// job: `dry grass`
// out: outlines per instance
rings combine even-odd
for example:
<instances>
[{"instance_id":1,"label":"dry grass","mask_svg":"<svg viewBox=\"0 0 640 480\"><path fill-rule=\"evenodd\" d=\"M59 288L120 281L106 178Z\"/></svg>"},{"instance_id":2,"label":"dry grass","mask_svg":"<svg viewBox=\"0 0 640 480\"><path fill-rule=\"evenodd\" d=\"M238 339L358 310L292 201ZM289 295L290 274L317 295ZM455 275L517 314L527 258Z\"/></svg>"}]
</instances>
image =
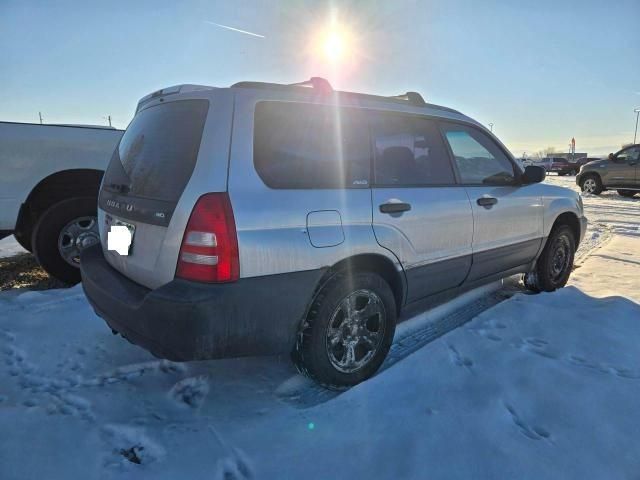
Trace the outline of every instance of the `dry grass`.
<instances>
[{"instance_id":1,"label":"dry grass","mask_svg":"<svg viewBox=\"0 0 640 480\"><path fill-rule=\"evenodd\" d=\"M0 258L0 290L20 289L41 290L66 287L67 285L49 276L37 263L34 256L30 254L22 254L6 258Z\"/></svg>"}]
</instances>

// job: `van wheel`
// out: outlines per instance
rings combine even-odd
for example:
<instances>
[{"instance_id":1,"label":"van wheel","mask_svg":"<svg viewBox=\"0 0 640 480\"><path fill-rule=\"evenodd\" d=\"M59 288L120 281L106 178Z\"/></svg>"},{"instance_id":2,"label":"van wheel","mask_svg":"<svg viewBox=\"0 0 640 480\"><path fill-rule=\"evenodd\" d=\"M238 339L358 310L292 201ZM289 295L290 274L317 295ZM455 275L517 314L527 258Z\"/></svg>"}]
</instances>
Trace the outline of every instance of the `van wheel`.
<instances>
[{"instance_id":1,"label":"van wheel","mask_svg":"<svg viewBox=\"0 0 640 480\"><path fill-rule=\"evenodd\" d=\"M53 205L43 213L38 221L34 230L32 243L34 255L44 270L52 276L68 284L77 284L80 280L80 251L99 242L99 235L96 216L97 199L93 197L77 197L61 201Z\"/></svg>"},{"instance_id":2,"label":"van wheel","mask_svg":"<svg viewBox=\"0 0 640 480\"><path fill-rule=\"evenodd\" d=\"M636 191L628 190L617 190L617 192L620 196L627 197L629 198L634 197L637 192Z\"/></svg>"},{"instance_id":3,"label":"van wheel","mask_svg":"<svg viewBox=\"0 0 640 480\"><path fill-rule=\"evenodd\" d=\"M299 371L327 388L340 389L358 384L370 377L379 369L389 350L395 333L396 317L396 305L392 290L382 277L374 273L339 273L325 285L315 299L304 322L292 357Z\"/></svg>"},{"instance_id":4,"label":"van wheel","mask_svg":"<svg viewBox=\"0 0 640 480\"><path fill-rule=\"evenodd\" d=\"M523 279L526 288L535 292L551 292L566 285L573 267L576 244L575 238L571 228L566 225L562 225L553 229L539 258L533 271L525 274Z\"/></svg>"},{"instance_id":5,"label":"van wheel","mask_svg":"<svg viewBox=\"0 0 640 480\"><path fill-rule=\"evenodd\" d=\"M583 192L596 195L600 194L603 190L602 183L598 175L589 175L581 180L581 188Z\"/></svg>"}]
</instances>

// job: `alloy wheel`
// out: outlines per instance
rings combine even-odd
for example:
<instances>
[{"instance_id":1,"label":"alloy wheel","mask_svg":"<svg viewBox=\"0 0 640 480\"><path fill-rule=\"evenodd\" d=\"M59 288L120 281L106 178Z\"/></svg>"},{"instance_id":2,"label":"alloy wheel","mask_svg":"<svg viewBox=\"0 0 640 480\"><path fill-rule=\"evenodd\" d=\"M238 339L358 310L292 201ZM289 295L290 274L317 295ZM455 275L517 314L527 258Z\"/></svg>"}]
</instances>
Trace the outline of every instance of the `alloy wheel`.
<instances>
[{"instance_id":1,"label":"alloy wheel","mask_svg":"<svg viewBox=\"0 0 640 480\"><path fill-rule=\"evenodd\" d=\"M370 290L357 290L346 297L339 303L331 316L327 330L326 339L326 349L329 360L333 367L342 373L353 373L363 368L375 355L381 346L385 331L386 314L383 302L377 294Z\"/></svg>"}]
</instances>

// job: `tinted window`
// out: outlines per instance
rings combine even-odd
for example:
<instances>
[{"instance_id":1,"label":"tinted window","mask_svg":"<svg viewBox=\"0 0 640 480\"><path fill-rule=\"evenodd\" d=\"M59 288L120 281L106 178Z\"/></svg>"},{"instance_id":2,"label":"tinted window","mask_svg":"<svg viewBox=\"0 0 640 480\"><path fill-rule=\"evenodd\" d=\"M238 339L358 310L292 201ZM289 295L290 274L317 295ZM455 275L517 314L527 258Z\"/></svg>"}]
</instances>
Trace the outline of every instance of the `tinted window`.
<instances>
[{"instance_id":1,"label":"tinted window","mask_svg":"<svg viewBox=\"0 0 640 480\"><path fill-rule=\"evenodd\" d=\"M452 167L440 133L435 122L427 119L395 114L380 113L372 117L372 133L374 141L375 155L375 185L393 186L391 185L406 186L443 185L455 183Z\"/></svg>"},{"instance_id":2,"label":"tinted window","mask_svg":"<svg viewBox=\"0 0 640 480\"><path fill-rule=\"evenodd\" d=\"M104 189L134 196L176 202L179 198L194 170L209 103L205 100L188 100L172 102L144 109L137 114L127 129L114 153L105 175Z\"/></svg>"},{"instance_id":3,"label":"tinted window","mask_svg":"<svg viewBox=\"0 0 640 480\"><path fill-rule=\"evenodd\" d=\"M262 102L256 105L254 135L254 164L259 175L269 187L284 189L319 188L369 187L370 153L368 129L365 116L357 109L279 102Z\"/></svg>"},{"instance_id":4,"label":"tinted window","mask_svg":"<svg viewBox=\"0 0 640 480\"><path fill-rule=\"evenodd\" d=\"M513 165L499 147L487 136L475 128L454 124L443 124L443 130L450 146L461 178L461 182L465 184L489 184L502 185L514 183L515 178Z\"/></svg>"}]
</instances>

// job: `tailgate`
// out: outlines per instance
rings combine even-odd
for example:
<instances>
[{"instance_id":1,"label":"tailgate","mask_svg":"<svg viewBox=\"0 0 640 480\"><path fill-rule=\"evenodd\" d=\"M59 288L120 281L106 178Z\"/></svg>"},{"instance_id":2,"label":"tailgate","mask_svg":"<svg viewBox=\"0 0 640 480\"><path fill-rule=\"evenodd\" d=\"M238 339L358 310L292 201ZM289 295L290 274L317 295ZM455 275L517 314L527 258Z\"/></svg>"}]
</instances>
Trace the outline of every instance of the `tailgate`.
<instances>
[{"instance_id":1,"label":"tailgate","mask_svg":"<svg viewBox=\"0 0 640 480\"><path fill-rule=\"evenodd\" d=\"M115 268L136 282L150 288L156 288L173 279L175 271L176 261L182 238L182 229L170 227L175 216L181 216L176 207L195 169L210 101L203 99L186 99L157 104L139 111L127 129L114 153L104 177L99 199L99 220L101 240L106 260ZM127 256L107 249L107 236L110 228L113 224L126 226L132 234L132 244Z\"/></svg>"}]
</instances>

